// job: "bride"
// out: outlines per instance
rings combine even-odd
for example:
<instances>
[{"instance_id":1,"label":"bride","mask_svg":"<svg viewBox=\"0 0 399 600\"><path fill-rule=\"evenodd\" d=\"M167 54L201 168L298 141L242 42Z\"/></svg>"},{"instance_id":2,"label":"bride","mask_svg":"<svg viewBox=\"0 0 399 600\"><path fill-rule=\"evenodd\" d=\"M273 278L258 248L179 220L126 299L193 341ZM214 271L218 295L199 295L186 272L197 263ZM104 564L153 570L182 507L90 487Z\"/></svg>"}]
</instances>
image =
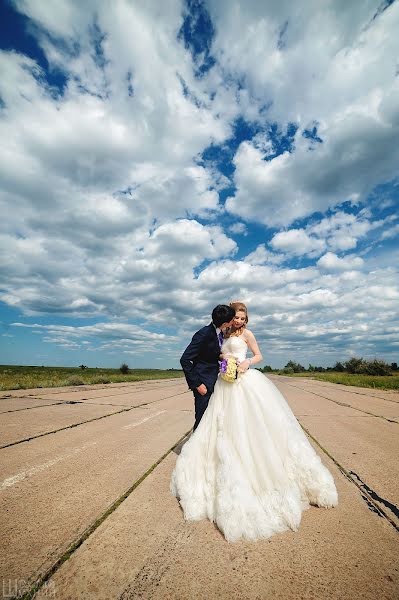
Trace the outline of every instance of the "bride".
<instances>
[{"instance_id":1,"label":"bride","mask_svg":"<svg viewBox=\"0 0 399 600\"><path fill-rule=\"evenodd\" d=\"M228 542L235 542L240 539L255 541L289 529L296 531L300 524L302 512L312 505L329 508L337 505L338 497L333 478L314 450L282 394L274 384L260 372L249 367L261 361L262 357L254 335L247 327L248 315L246 306L240 302L234 302L230 304L235 311L233 325L222 343L220 360L235 357L238 368L238 377L232 383L219 376L207 408L199 424L181 450L170 480L170 491L179 500L186 520L199 520L207 518L218 526ZM246 357L248 348L252 353L251 359Z\"/></svg>"}]
</instances>

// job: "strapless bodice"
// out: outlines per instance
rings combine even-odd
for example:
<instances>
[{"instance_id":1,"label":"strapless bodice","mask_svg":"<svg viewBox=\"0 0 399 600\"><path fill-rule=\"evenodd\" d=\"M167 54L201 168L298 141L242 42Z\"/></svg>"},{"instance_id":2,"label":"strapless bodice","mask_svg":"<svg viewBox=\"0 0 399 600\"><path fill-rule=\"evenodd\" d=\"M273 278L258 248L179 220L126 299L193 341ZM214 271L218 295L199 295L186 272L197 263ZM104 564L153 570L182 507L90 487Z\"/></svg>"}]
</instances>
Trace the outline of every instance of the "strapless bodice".
<instances>
[{"instance_id":1,"label":"strapless bodice","mask_svg":"<svg viewBox=\"0 0 399 600\"><path fill-rule=\"evenodd\" d=\"M236 336L233 336L228 338L223 342L221 350L223 354L230 353L241 362L246 359L247 349L247 345L245 341L241 338Z\"/></svg>"}]
</instances>

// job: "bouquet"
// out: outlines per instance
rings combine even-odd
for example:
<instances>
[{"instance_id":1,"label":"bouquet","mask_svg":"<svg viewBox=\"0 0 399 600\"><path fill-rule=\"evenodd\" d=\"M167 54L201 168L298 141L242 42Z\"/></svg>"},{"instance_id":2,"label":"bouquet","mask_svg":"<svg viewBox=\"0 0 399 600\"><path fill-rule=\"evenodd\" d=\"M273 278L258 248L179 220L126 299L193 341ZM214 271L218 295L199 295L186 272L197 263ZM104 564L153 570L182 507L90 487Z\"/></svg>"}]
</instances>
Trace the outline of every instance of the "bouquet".
<instances>
[{"instance_id":1,"label":"bouquet","mask_svg":"<svg viewBox=\"0 0 399 600\"><path fill-rule=\"evenodd\" d=\"M238 367L237 362L235 358L231 356L227 358L220 361L220 374L222 379L228 382L232 383L236 381L238 377Z\"/></svg>"}]
</instances>

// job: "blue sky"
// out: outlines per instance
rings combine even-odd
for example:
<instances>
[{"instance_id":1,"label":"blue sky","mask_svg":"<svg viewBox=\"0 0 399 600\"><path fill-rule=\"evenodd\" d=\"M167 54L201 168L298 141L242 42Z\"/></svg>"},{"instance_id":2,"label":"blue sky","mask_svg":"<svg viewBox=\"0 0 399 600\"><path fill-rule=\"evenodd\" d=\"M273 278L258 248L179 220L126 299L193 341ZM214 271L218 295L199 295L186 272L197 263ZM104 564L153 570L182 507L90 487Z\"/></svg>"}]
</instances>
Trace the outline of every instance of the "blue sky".
<instances>
[{"instance_id":1,"label":"blue sky","mask_svg":"<svg viewBox=\"0 0 399 600\"><path fill-rule=\"evenodd\" d=\"M258 340L266 363L278 368L290 360L326 366L355 355L398 362L398 244L399 84L398 51L399 3L384 0L349 3L309 0L297 6L287 1L189 0L99 2L17 0L0 3L0 132L1 138L0 183L1 220L0 362L11 364L118 366L125 361L132 367L175 367L193 332L208 321L211 310L218 303L241 299L249 306L250 325Z\"/></svg>"}]
</instances>

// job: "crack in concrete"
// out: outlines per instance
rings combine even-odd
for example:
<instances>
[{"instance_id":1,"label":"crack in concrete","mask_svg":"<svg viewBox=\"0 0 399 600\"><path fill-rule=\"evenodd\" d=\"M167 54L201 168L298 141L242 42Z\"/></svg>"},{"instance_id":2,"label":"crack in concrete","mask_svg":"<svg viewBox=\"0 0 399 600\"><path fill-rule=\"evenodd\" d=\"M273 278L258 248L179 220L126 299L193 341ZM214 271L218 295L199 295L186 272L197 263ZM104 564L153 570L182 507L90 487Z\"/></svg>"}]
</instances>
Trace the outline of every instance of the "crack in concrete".
<instances>
[{"instance_id":1,"label":"crack in concrete","mask_svg":"<svg viewBox=\"0 0 399 600\"><path fill-rule=\"evenodd\" d=\"M18 600L31 600L34 596L59 569L86 540L119 506L152 472L184 439L190 433L190 429L164 454L138 479L120 496L110 505L108 509L89 526L77 540L73 542L65 553L47 570L45 574L34 583L29 591L22 596L18 596ZM17 600L16 596L10 600Z\"/></svg>"},{"instance_id":2,"label":"crack in concrete","mask_svg":"<svg viewBox=\"0 0 399 600\"><path fill-rule=\"evenodd\" d=\"M156 402L160 402L164 400L172 398L189 392L185 391L167 397L148 402L132 407L122 409L122 410L111 413L76 423L54 430L35 435L0 446L0 450L6 448L33 440L42 437L53 434L85 424L100 420L104 418L111 417L115 415L130 411L141 407L150 405Z\"/></svg>"},{"instance_id":3,"label":"crack in concrete","mask_svg":"<svg viewBox=\"0 0 399 600\"><path fill-rule=\"evenodd\" d=\"M384 397L378 396L374 394L369 394L352 389L344 389L344 384L329 382L322 380L314 379L306 376L305 380L319 383L323 385L328 388L333 388L333 386L338 385L340 386L340 391L347 393L351 393L379 399L385 400L396 403L399 403L399 400L396 400ZM289 381L292 378L287 376L282 376L276 375L280 378L285 382ZM384 390L387 391L391 391L395 393L395 390ZM364 388L367 389L376 389L374 388Z\"/></svg>"},{"instance_id":4,"label":"crack in concrete","mask_svg":"<svg viewBox=\"0 0 399 600\"><path fill-rule=\"evenodd\" d=\"M53 395L69 393L80 393L84 391L88 391L90 392L95 391L92 387L83 386L75 389L62 389L58 391L50 391L43 394L25 394L21 396L13 396L10 394L5 396L1 396L0 400L5 399L15 398L16 399L28 398L38 399L36 400L44 399L43 395L47 395L51 394ZM170 387L173 384L168 384L170 385L165 385L152 387L144 386L139 387L134 385L135 389L131 388L128 386L121 386L110 389L129 389L125 394L111 394L101 397L105 398L117 396L119 397L133 393L139 393L145 391L149 391L163 389ZM107 389L105 386L100 388L95 388L96 390Z\"/></svg>"},{"instance_id":5,"label":"crack in concrete","mask_svg":"<svg viewBox=\"0 0 399 600\"><path fill-rule=\"evenodd\" d=\"M388 422L392 423L399 424L399 422L381 415L378 415L362 409L352 406L352 405L329 398L323 395L290 383L284 382L289 386L296 388L294 389L299 389L304 392L312 394L327 400L341 406L347 407L360 412L366 415L371 416L382 419Z\"/></svg>"},{"instance_id":6,"label":"crack in concrete","mask_svg":"<svg viewBox=\"0 0 399 600\"><path fill-rule=\"evenodd\" d=\"M360 486L377 502L386 506L399 520L399 507L384 498L380 496L361 479L357 473L353 471L349 471L350 474L356 477L359 482Z\"/></svg>"},{"instance_id":7,"label":"crack in concrete","mask_svg":"<svg viewBox=\"0 0 399 600\"><path fill-rule=\"evenodd\" d=\"M317 445L334 463L346 478L357 487L360 491L362 499L365 501L370 510L386 520L396 531L399 531L399 526L385 511L378 503L376 498L380 498L368 485L363 482L360 485L352 475L353 474L361 481L359 477L352 471L348 471L327 449L323 447L320 442L298 421L304 431ZM373 492L373 495L369 492ZM376 497L373 497L374 493Z\"/></svg>"}]
</instances>

